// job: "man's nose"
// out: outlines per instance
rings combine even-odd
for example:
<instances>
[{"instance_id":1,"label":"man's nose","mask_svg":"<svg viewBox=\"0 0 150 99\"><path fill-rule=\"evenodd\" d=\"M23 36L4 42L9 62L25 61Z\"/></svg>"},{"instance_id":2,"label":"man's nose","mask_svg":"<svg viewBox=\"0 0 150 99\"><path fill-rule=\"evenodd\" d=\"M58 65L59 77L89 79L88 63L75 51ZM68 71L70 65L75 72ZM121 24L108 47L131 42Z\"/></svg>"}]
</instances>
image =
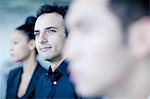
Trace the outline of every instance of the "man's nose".
<instances>
[{"instance_id":1,"label":"man's nose","mask_svg":"<svg viewBox=\"0 0 150 99\"><path fill-rule=\"evenodd\" d=\"M13 51L15 49L12 47L11 46L10 51Z\"/></svg>"},{"instance_id":2,"label":"man's nose","mask_svg":"<svg viewBox=\"0 0 150 99\"><path fill-rule=\"evenodd\" d=\"M39 37L39 42L42 44L44 44L48 42L48 36L46 32L42 32Z\"/></svg>"},{"instance_id":3,"label":"man's nose","mask_svg":"<svg viewBox=\"0 0 150 99\"><path fill-rule=\"evenodd\" d=\"M10 51L13 51L14 49L14 44L12 42L10 45Z\"/></svg>"}]
</instances>

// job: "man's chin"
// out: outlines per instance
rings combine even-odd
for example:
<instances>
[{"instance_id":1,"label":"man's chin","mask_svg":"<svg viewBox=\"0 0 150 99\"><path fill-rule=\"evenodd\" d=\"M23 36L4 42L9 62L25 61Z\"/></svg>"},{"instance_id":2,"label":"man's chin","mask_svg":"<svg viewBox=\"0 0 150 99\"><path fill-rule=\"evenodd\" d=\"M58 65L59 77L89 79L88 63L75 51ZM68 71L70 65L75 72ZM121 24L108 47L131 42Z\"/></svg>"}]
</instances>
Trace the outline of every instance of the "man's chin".
<instances>
[{"instance_id":1,"label":"man's chin","mask_svg":"<svg viewBox=\"0 0 150 99\"><path fill-rule=\"evenodd\" d=\"M47 61L49 61L53 58L49 57L44 56L43 59Z\"/></svg>"},{"instance_id":2,"label":"man's chin","mask_svg":"<svg viewBox=\"0 0 150 99\"><path fill-rule=\"evenodd\" d=\"M51 57L47 54L40 54L41 58L42 58L47 61L51 59Z\"/></svg>"},{"instance_id":3,"label":"man's chin","mask_svg":"<svg viewBox=\"0 0 150 99\"><path fill-rule=\"evenodd\" d=\"M40 54L40 55L43 59L47 61L52 61L50 62L55 61L60 59L60 55L58 54L54 55L56 54Z\"/></svg>"}]
</instances>

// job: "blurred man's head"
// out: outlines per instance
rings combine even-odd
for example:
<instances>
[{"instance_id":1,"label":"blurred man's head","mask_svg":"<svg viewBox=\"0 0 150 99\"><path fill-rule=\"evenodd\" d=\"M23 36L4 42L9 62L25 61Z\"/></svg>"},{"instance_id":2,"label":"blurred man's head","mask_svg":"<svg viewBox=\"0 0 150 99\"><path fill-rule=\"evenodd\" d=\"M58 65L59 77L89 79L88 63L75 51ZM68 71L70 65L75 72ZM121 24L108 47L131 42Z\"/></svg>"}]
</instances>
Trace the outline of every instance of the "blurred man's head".
<instances>
[{"instance_id":1,"label":"blurred man's head","mask_svg":"<svg viewBox=\"0 0 150 99\"><path fill-rule=\"evenodd\" d=\"M51 60L51 61L61 55L61 52L63 48L65 40L66 34L64 22L64 18L66 11L67 7L60 7L56 6L44 5L45 6L41 6L37 13L37 19L35 24L34 35L35 33L36 46L39 53L45 60Z\"/></svg>"},{"instance_id":2,"label":"blurred man's head","mask_svg":"<svg viewBox=\"0 0 150 99\"><path fill-rule=\"evenodd\" d=\"M71 77L76 87L77 93L88 96L108 93L115 89L118 84L125 81L130 73L132 73L132 69L134 68L133 63L136 55L132 55L131 47L129 43L132 38L129 36L133 33L128 33L134 29L130 27L139 19L147 14L148 6L148 2L145 0L75 0L71 6L67 18L67 23L69 35L65 50L65 54L70 62ZM140 47L142 46L138 46L138 48Z\"/></svg>"}]
</instances>

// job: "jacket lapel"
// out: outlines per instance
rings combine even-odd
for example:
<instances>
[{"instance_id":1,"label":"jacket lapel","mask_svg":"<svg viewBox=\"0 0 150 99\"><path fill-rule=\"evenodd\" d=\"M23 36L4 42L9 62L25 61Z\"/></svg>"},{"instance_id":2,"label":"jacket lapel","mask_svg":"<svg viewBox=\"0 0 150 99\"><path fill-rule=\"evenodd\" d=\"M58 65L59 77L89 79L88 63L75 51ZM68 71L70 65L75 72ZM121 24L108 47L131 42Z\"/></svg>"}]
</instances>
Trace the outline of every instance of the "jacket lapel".
<instances>
[{"instance_id":1,"label":"jacket lapel","mask_svg":"<svg viewBox=\"0 0 150 99\"><path fill-rule=\"evenodd\" d=\"M28 87L26 93L24 97L32 95L35 95L35 90L36 82L40 75L41 76L43 73L44 72L42 67L38 64L34 72Z\"/></svg>"},{"instance_id":2,"label":"jacket lapel","mask_svg":"<svg viewBox=\"0 0 150 99\"><path fill-rule=\"evenodd\" d=\"M14 85L13 91L15 92L11 92L15 94L12 96L16 97L18 92L19 87L21 80L21 76L23 72L23 68L22 67L18 70L20 71L17 71L18 73L15 78L14 81L15 81L13 87Z\"/></svg>"}]
</instances>

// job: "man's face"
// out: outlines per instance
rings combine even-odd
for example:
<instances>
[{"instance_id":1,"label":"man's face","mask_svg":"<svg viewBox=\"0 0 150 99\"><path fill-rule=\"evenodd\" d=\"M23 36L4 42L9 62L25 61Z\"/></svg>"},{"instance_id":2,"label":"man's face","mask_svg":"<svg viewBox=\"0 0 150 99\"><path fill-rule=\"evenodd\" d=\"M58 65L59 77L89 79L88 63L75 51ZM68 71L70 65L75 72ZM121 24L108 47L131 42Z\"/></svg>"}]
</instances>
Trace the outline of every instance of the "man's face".
<instances>
[{"instance_id":1,"label":"man's face","mask_svg":"<svg viewBox=\"0 0 150 99\"><path fill-rule=\"evenodd\" d=\"M70 63L71 78L75 85L77 93L81 94L82 95L89 96L100 95L112 90L117 84L117 82L119 82L123 81L124 77L129 73L128 70L131 69L129 65L130 63L130 59L129 54L125 47L128 47L124 45L123 46L123 41L120 20L109 10L107 2L102 2L107 0L90 0L86 1L82 0L77 0L72 4L67 17L67 24L69 32L69 36L67 41L66 44L65 50L65 54Z\"/></svg>"},{"instance_id":2,"label":"man's face","mask_svg":"<svg viewBox=\"0 0 150 99\"><path fill-rule=\"evenodd\" d=\"M56 13L48 13L44 14L38 17L38 18L35 24L35 33L36 47L40 55L46 60L50 60L56 57L61 54L61 52L63 48L65 40L65 34L64 25L64 21L62 16Z\"/></svg>"}]
</instances>

